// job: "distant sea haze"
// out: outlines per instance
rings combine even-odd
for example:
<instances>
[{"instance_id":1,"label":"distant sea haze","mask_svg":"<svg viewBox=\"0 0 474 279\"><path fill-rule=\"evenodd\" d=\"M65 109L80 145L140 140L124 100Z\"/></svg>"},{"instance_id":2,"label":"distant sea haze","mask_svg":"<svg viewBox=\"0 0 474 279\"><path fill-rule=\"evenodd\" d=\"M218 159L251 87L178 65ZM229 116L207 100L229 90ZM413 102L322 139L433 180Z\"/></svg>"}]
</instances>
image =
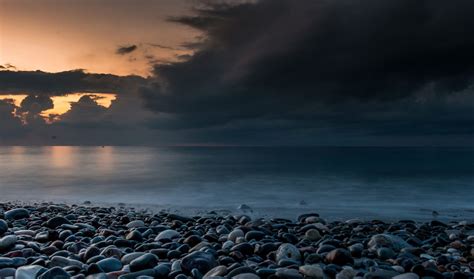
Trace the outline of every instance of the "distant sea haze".
<instances>
[{"instance_id":1,"label":"distant sea haze","mask_svg":"<svg viewBox=\"0 0 474 279\"><path fill-rule=\"evenodd\" d=\"M28 202L45 201L81 203L87 200L95 204L112 205L122 203L152 209L164 209L188 213L212 210L241 211L237 208L244 203L251 209L246 213L256 215L293 217L302 212L318 212L329 218L349 218L353 217L399 219L407 218L422 219L433 219L433 210L440 214L436 218L454 218L474 220L474 147L393 147L180 147L161 148L149 147L0 147L0 189L2 201L17 200Z\"/></svg>"}]
</instances>

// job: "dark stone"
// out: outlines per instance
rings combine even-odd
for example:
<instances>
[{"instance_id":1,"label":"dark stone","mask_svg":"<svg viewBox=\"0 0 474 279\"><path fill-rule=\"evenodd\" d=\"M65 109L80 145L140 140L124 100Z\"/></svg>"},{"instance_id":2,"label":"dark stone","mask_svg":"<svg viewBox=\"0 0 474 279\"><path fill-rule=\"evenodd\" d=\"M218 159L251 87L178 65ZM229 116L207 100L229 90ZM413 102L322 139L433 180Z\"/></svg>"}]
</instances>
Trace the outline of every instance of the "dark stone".
<instances>
[{"instance_id":1,"label":"dark stone","mask_svg":"<svg viewBox=\"0 0 474 279\"><path fill-rule=\"evenodd\" d=\"M190 254L183 258L181 264L183 271L190 273L192 269L196 268L203 274L204 274L212 268L218 265L215 259L213 254L208 252L197 251Z\"/></svg>"},{"instance_id":2,"label":"dark stone","mask_svg":"<svg viewBox=\"0 0 474 279\"><path fill-rule=\"evenodd\" d=\"M343 265L355 263L352 257L350 252L347 250L342 248L338 248L333 250L326 255L326 260L330 263L342 266Z\"/></svg>"}]
</instances>

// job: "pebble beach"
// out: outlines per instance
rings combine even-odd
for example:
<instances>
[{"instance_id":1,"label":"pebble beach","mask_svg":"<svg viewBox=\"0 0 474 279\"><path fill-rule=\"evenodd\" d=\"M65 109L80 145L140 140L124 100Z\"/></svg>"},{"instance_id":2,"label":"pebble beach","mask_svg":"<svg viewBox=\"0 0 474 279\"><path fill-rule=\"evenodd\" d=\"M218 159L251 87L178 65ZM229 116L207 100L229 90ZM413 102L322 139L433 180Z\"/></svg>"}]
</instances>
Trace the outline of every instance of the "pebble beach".
<instances>
[{"instance_id":1,"label":"pebble beach","mask_svg":"<svg viewBox=\"0 0 474 279\"><path fill-rule=\"evenodd\" d=\"M314 213L303 214L292 218L256 218L245 213L233 214L211 211L188 216L164 211L156 212L119 206L95 206L88 202L78 205L39 203L26 205L20 203L6 202L0 204L0 278L38 278L42 279L83 278L118 278L122 279L133 278L234 278L238 279L271 278L293 279L306 278L334 278L338 279L381 278L411 279L424 278L447 279L474 278L474 221L438 221L435 215L431 221L404 220L395 221L352 219L344 221L334 221Z\"/></svg>"}]
</instances>

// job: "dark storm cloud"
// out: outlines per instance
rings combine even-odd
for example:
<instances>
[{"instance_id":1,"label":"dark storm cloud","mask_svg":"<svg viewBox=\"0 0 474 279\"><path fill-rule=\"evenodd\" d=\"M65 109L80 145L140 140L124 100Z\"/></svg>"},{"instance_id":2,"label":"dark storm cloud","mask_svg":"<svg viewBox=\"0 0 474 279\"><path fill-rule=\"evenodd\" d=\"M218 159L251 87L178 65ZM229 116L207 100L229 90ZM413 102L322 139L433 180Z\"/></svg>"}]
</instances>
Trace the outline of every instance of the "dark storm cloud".
<instances>
[{"instance_id":1,"label":"dark storm cloud","mask_svg":"<svg viewBox=\"0 0 474 279\"><path fill-rule=\"evenodd\" d=\"M81 70L68 71L55 73L51 73L39 71L0 71L0 93L22 93L52 95L61 95L78 92L88 92L117 93L126 91L129 88L145 82L145 79L137 76L128 76L124 77L108 74L97 74L87 73Z\"/></svg>"},{"instance_id":2,"label":"dark storm cloud","mask_svg":"<svg viewBox=\"0 0 474 279\"><path fill-rule=\"evenodd\" d=\"M128 54L133 52L139 48L135 45L131 45L127 46L123 46L119 47L116 51L117 54L122 55Z\"/></svg>"},{"instance_id":3,"label":"dark storm cloud","mask_svg":"<svg viewBox=\"0 0 474 279\"><path fill-rule=\"evenodd\" d=\"M277 129L281 121L290 123L290 128L304 126L308 131L314 128L327 127L331 130L364 132L368 134L388 133L400 135L417 132L409 122L422 126L421 130L433 133L454 133L458 130L472 135L472 129L465 129L466 125L474 124L473 107L465 102L451 103L445 96L452 95L472 102L474 69L474 16L474 1L464 0L451 2L439 0L361 0L317 1L263 0L256 3L232 4L210 4L197 10L196 15L189 17L175 17L170 20L204 31L205 38L196 44L196 54L184 62L155 66L157 81L154 88L144 90L143 94L148 107L162 115L161 119L150 125L158 128L189 129L236 123L261 121L275 123L261 129Z\"/></svg>"},{"instance_id":4,"label":"dark storm cloud","mask_svg":"<svg viewBox=\"0 0 474 279\"><path fill-rule=\"evenodd\" d=\"M107 110L107 108L100 106L94 98L94 96L83 95L77 102L71 103L71 109L60 117L62 122L75 123L86 122L90 123L91 122L99 122L100 119L104 114Z\"/></svg>"},{"instance_id":5,"label":"dark storm cloud","mask_svg":"<svg viewBox=\"0 0 474 279\"><path fill-rule=\"evenodd\" d=\"M0 100L0 144L2 144L7 140L15 139L24 135L25 131L23 127L20 119L14 115L16 107L12 100Z\"/></svg>"}]
</instances>

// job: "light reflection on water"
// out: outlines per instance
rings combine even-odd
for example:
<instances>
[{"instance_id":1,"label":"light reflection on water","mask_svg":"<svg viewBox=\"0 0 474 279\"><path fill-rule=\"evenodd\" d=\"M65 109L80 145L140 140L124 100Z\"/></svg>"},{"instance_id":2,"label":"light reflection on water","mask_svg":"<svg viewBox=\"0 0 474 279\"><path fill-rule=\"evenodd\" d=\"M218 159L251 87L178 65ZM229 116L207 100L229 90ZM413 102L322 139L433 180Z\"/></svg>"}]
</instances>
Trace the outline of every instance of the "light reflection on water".
<instances>
[{"instance_id":1,"label":"light reflection on water","mask_svg":"<svg viewBox=\"0 0 474 279\"><path fill-rule=\"evenodd\" d=\"M1 199L64 201L78 202L89 200L99 203L115 203L120 202L182 208L219 208L235 209L240 203L246 203L259 210L283 215L290 212L317 211L336 216L354 216L361 215L391 217L425 217L433 210L471 218L474 198L474 150L470 148L243 148L211 147L189 148L184 147L168 148L135 147L0 147L0 183ZM299 205L303 199L308 205Z\"/></svg>"}]
</instances>

